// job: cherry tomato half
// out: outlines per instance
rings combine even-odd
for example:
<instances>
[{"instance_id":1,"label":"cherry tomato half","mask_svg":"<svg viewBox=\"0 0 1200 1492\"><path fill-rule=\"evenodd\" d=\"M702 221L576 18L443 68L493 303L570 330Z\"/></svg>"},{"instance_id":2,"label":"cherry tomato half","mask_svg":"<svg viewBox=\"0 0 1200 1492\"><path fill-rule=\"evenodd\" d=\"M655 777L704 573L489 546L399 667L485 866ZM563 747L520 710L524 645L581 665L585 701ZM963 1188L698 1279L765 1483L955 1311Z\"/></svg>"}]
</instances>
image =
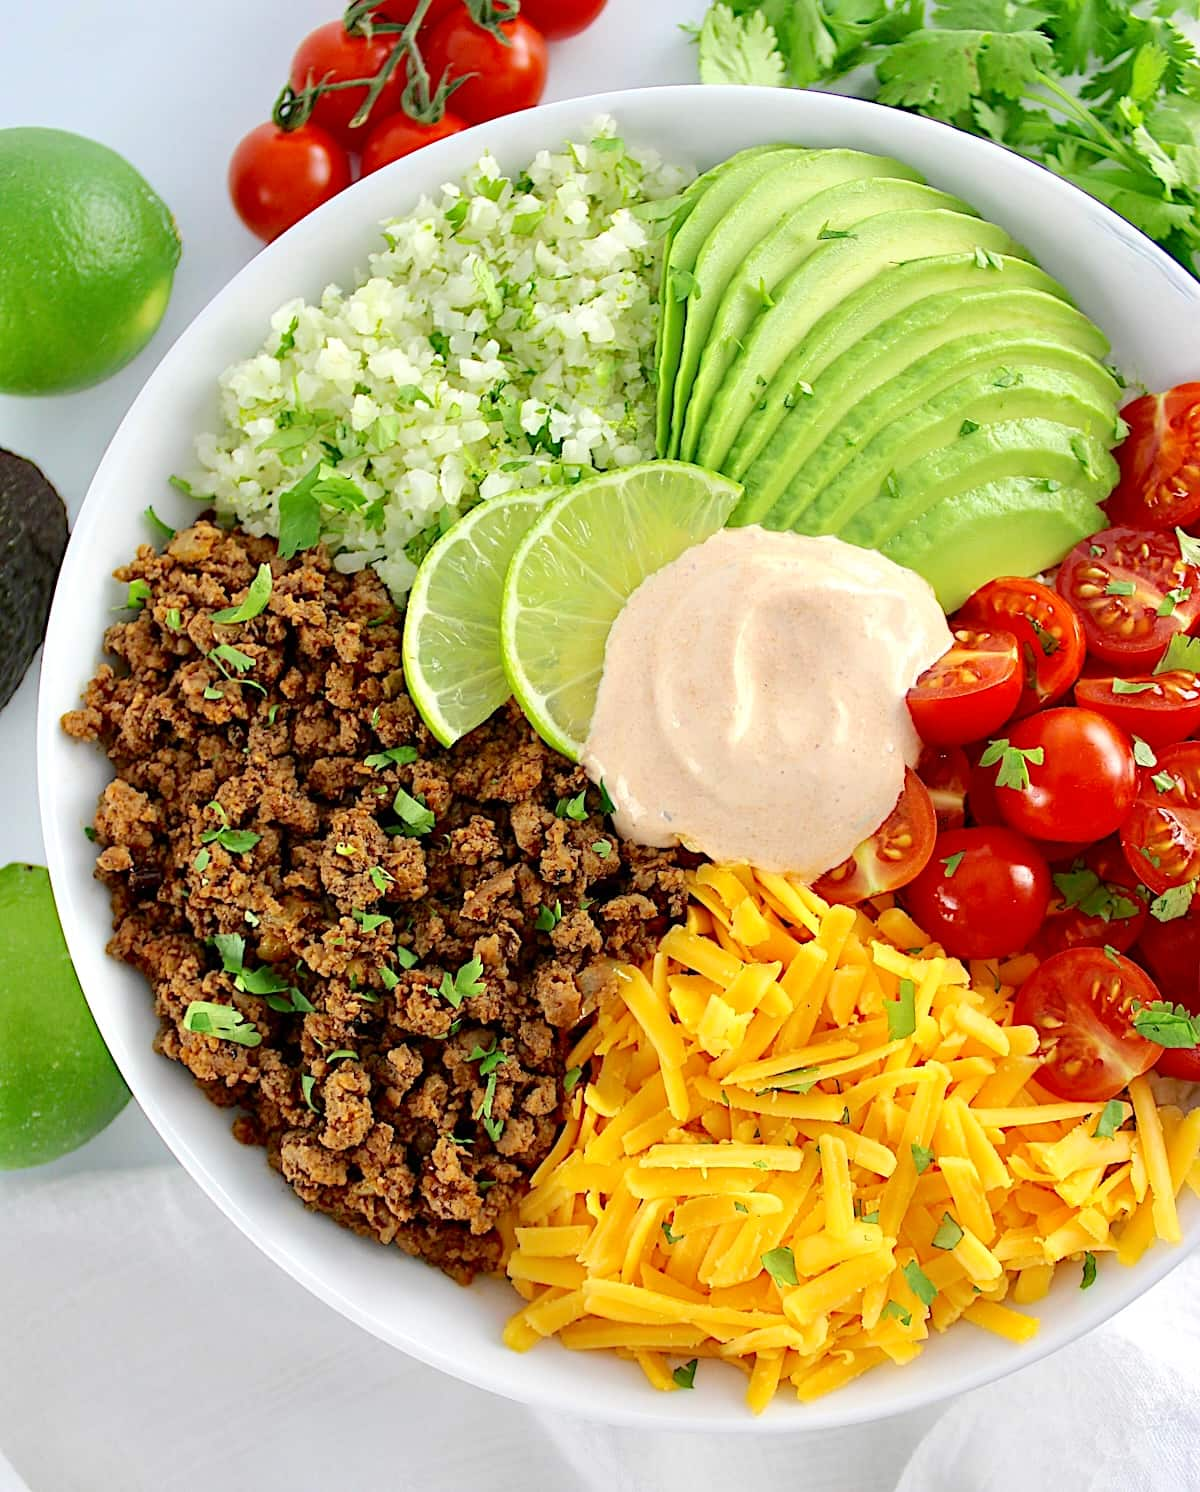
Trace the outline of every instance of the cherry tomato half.
<instances>
[{"instance_id":1,"label":"cherry tomato half","mask_svg":"<svg viewBox=\"0 0 1200 1492\"><path fill-rule=\"evenodd\" d=\"M363 148L362 159L362 174L366 175L431 143L462 131L466 126L448 112L437 124L421 124L402 112L383 119L372 130Z\"/></svg>"},{"instance_id":2,"label":"cherry tomato half","mask_svg":"<svg viewBox=\"0 0 1200 1492\"><path fill-rule=\"evenodd\" d=\"M446 15L434 28L425 47L425 61L432 80L440 80L444 74L468 79L452 94L452 107L457 115L470 123L476 123L535 106L541 97L547 74L547 48L541 33L520 16L501 26L507 44L475 23L463 6L458 13Z\"/></svg>"},{"instance_id":3,"label":"cherry tomato half","mask_svg":"<svg viewBox=\"0 0 1200 1492\"><path fill-rule=\"evenodd\" d=\"M1076 947L1057 953L1043 962L1021 986L1014 1005L1014 1024L1035 1026L1039 1034L1039 1082L1054 1095L1070 1101L1099 1102L1113 1097L1125 1088L1129 1080L1150 1069L1162 1049L1137 1034L1133 1027L1133 1004L1150 1004L1160 996L1148 974L1124 956L1089 947Z\"/></svg>"},{"instance_id":4,"label":"cherry tomato half","mask_svg":"<svg viewBox=\"0 0 1200 1492\"><path fill-rule=\"evenodd\" d=\"M1165 748L1158 754L1157 766L1144 772L1132 810L1121 828L1121 841L1127 860L1134 871L1155 894L1188 883L1200 876L1200 743L1187 741Z\"/></svg>"},{"instance_id":5,"label":"cherry tomato half","mask_svg":"<svg viewBox=\"0 0 1200 1492\"><path fill-rule=\"evenodd\" d=\"M293 57L288 80L296 92L313 83L334 83L376 76L396 45L396 35L380 32L369 37L348 33L339 19L320 26L303 39ZM367 122L355 128L351 121L367 97L368 85L322 93L315 102L309 121L348 147L359 148L375 122L399 110L405 84L405 69L402 61L389 76Z\"/></svg>"},{"instance_id":6,"label":"cherry tomato half","mask_svg":"<svg viewBox=\"0 0 1200 1492\"><path fill-rule=\"evenodd\" d=\"M1191 523L1200 513L1200 383L1184 383L1162 393L1145 395L1126 406L1121 415L1129 426L1129 434L1116 453L1121 473L1119 483L1106 505L1112 523L1166 529Z\"/></svg>"},{"instance_id":7,"label":"cherry tomato half","mask_svg":"<svg viewBox=\"0 0 1200 1492\"><path fill-rule=\"evenodd\" d=\"M1184 561L1175 534L1119 527L1107 529L1077 544L1064 559L1057 576L1058 590L1079 612L1089 653L1098 659L1128 670L1148 670L1161 658L1174 634L1188 631L1200 618L1200 572Z\"/></svg>"},{"instance_id":8,"label":"cherry tomato half","mask_svg":"<svg viewBox=\"0 0 1200 1492\"><path fill-rule=\"evenodd\" d=\"M1105 717L1088 710L1067 706L1042 711L1019 722L1010 732L1001 758L989 767L997 786L997 801L1007 824L1036 839L1090 842L1106 837L1122 824L1139 790L1138 773L1129 736Z\"/></svg>"},{"instance_id":9,"label":"cherry tomato half","mask_svg":"<svg viewBox=\"0 0 1200 1492\"><path fill-rule=\"evenodd\" d=\"M1010 829L989 827L952 830L938 835L931 859L919 875L903 890L901 898L913 919L952 955L963 959L1001 957L1027 947L1042 925L1052 890L1050 871L1038 848Z\"/></svg>"},{"instance_id":10,"label":"cherry tomato half","mask_svg":"<svg viewBox=\"0 0 1200 1492\"><path fill-rule=\"evenodd\" d=\"M906 768L903 790L895 808L875 833L857 847L852 856L817 880L813 889L829 902L855 904L875 895L893 891L911 881L924 867L932 852L936 833L936 819L930 795L912 770Z\"/></svg>"},{"instance_id":11,"label":"cherry tomato half","mask_svg":"<svg viewBox=\"0 0 1200 1492\"><path fill-rule=\"evenodd\" d=\"M1082 627L1074 609L1058 594L1040 582L1016 577L1004 577L989 581L964 602L955 624L1010 631L1018 638L1024 670L1024 686L1015 714L1025 715L1064 696L1081 672L1085 651Z\"/></svg>"},{"instance_id":12,"label":"cherry tomato half","mask_svg":"<svg viewBox=\"0 0 1200 1492\"><path fill-rule=\"evenodd\" d=\"M310 123L288 133L269 122L253 129L236 147L229 168L229 187L234 206L245 225L262 239L273 239L349 185L351 174L348 154L333 137Z\"/></svg>"},{"instance_id":13,"label":"cherry tomato half","mask_svg":"<svg viewBox=\"0 0 1200 1492\"><path fill-rule=\"evenodd\" d=\"M604 8L608 0L522 0L521 15L536 27L547 40L559 40L574 35L583 30L594 21Z\"/></svg>"},{"instance_id":14,"label":"cherry tomato half","mask_svg":"<svg viewBox=\"0 0 1200 1492\"><path fill-rule=\"evenodd\" d=\"M920 676L906 696L914 726L923 741L937 745L960 745L992 734L1011 717L1022 694L1023 677L1020 650L1016 637L1006 630L956 626L953 632L954 641L948 651Z\"/></svg>"},{"instance_id":15,"label":"cherry tomato half","mask_svg":"<svg viewBox=\"0 0 1200 1492\"><path fill-rule=\"evenodd\" d=\"M1053 873L1055 892L1042 928L1030 948L1042 959L1073 946L1111 947L1124 953L1135 945L1147 922L1146 903L1137 892L1137 880L1125 858L1119 840L1111 837Z\"/></svg>"},{"instance_id":16,"label":"cherry tomato half","mask_svg":"<svg viewBox=\"0 0 1200 1492\"><path fill-rule=\"evenodd\" d=\"M1185 670L1173 670L1157 675L1140 675L1124 678L1115 677L1079 679L1075 689L1075 698L1079 705L1104 716L1133 736L1140 737L1153 747L1164 747L1182 741L1200 729L1200 680L1195 673Z\"/></svg>"},{"instance_id":17,"label":"cherry tomato half","mask_svg":"<svg viewBox=\"0 0 1200 1492\"><path fill-rule=\"evenodd\" d=\"M970 764L965 752L958 746L942 748L926 746L922 751L916 770L918 776L928 791L934 808L939 831L962 827L965 822L965 808L968 785L970 780Z\"/></svg>"}]
</instances>

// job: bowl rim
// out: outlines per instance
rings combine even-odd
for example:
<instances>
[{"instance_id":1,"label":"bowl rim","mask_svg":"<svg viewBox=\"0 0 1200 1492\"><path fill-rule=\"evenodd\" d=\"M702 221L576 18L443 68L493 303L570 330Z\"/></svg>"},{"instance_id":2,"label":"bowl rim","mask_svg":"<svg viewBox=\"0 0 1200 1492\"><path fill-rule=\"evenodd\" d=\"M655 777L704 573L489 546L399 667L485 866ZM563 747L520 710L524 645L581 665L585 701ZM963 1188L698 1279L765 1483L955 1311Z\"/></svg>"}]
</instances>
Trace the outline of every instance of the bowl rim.
<instances>
[{"instance_id":1,"label":"bowl rim","mask_svg":"<svg viewBox=\"0 0 1200 1492\"><path fill-rule=\"evenodd\" d=\"M89 562L88 539L101 525L98 497L124 462L154 390L171 380L189 354L192 337L248 277L298 251L335 221L346 199L380 176L402 185L416 158L428 163L458 154L465 139L474 142L476 158L516 120L541 119L551 149L583 118L622 112L632 100L652 95L684 110L704 99L734 98L747 113L761 100L788 93L794 101L797 130L816 118L849 120L887 115L902 156L905 140L956 141L955 148L978 153L981 170L1000 161L1016 182L1051 182L1065 206L1147 255L1184 298L1200 304L1200 285L1182 266L1115 212L1044 168L998 145L936 121L868 101L819 91L694 83L608 91L546 104L526 114L504 117L428 146L355 184L263 250L211 297L164 354L139 391L106 448L77 515L55 593L40 667L36 746L39 808L51 881L67 943L78 964L94 942L94 921L76 893L80 881L66 854L66 835L79 827L68 824L46 763L59 736L64 672L74 680L73 696L79 694L81 650L72 610L73 579ZM1199 1228L1174 1249L1162 1245L1141 1260L1102 1301L1078 1300L1067 1322L997 1356L971 1372L940 1376L930 1385L912 1388L898 1374L885 1406L842 1404L838 1394L805 1406L800 1413L778 1406L756 1419L739 1403L735 1413L718 1404L701 1416L674 1412L675 1398L645 1390L645 1409L605 1405L603 1393L581 1401L568 1374L534 1390L419 1339L386 1328L326 1274L307 1265L288 1247L288 1230L264 1231L198 1155L187 1132L137 1080L145 1055L128 1048L104 1008L84 987L94 1017L136 1101L182 1166L245 1237L314 1296L374 1336L453 1377L511 1400L612 1425L683 1432L698 1428L746 1433L802 1433L892 1418L996 1381L1070 1344L1124 1308L1175 1268L1200 1242ZM307 1227L307 1210L295 1207L296 1222ZM279 1180L264 1165L263 1185Z\"/></svg>"}]
</instances>

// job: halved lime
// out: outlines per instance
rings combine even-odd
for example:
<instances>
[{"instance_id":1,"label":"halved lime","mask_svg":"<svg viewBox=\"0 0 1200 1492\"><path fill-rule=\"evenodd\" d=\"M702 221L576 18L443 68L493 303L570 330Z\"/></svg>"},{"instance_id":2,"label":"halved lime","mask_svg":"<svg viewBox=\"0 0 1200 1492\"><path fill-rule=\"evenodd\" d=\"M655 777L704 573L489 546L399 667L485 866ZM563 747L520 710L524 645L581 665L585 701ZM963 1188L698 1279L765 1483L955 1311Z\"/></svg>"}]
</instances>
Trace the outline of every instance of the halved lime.
<instances>
[{"instance_id":1,"label":"halved lime","mask_svg":"<svg viewBox=\"0 0 1200 1492\"><path fill-rule=\"evenodd\" d=\"M511 688L527 717L548 744L574 761L581 755L592 717L610 627L626 601L643 580L722 528L740 497L740 485L699 467L675 461L660 461L610 472L578 484L548 506L522 539L507 573L501 612L501 652Z\"/></svg>"},{"instance_id":2,"label":"halved lime","mask_svg":"<svg viewBox=\"0 0 1200 1492\"><path fill-rule=\"evenodd\" d=\"M514 493L491 499L472 509L440 538L423 560L408 599L402 653L407 688L420 714L437 740L447 747L488 718L512 693L501 660L499 633L502 590L506 571L519 543L548 501L548 491Z\"/></svg>"}]
</instances>

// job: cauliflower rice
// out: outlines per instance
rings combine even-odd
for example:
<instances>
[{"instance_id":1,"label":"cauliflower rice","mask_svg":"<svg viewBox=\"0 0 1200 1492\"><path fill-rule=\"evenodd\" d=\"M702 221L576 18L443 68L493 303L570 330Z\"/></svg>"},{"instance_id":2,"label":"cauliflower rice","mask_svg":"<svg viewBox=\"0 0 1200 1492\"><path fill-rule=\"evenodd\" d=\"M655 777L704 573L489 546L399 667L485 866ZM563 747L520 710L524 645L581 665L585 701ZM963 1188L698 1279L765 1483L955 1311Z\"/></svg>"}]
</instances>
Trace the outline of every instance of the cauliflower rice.
<instances>
[{"instance_id":1,"label":"cauliflower rice","mask_svg":"<svg viewBox=\"0 0 1200 1492\"><path fill-rule=\"evenodd\" d=\"M475 502L510 490L573 482L590 472L654 457L653 357L662 236L659 224L690 175L648 151L634 154L602 117L588 140L538 154L525 172L510 180L487 153L461 184L445 184L436 200L422 198L411 213L382 224L386 248L370 257L367 274L350 294L331 284L315 306L296 298L276 311L261 353L228 369L220 379L222 430L199 437L192 491L255 535L278 535L280 495L306 477L320 502L322 533L343 572L373 564L399 603L410 589L417 564L439 534Z\"/></svg>"}]
</instances>

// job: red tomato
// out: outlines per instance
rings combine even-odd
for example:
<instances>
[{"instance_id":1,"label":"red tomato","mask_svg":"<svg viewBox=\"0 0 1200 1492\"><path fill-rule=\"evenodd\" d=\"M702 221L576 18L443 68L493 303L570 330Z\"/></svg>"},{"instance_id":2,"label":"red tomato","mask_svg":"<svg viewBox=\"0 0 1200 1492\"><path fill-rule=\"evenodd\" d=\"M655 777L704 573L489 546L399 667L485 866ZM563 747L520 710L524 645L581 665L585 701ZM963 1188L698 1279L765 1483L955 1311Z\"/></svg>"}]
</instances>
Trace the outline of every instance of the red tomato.
<instances>
[{"instance_id":1,"label":"red tomato","mask_svg":"<svg viewBox=\"0 0 1200 1492\"><path fill-rule=\"evenodd\" d=\"M893 891L911 881L925 865L932 851L936 834L936 819L930 795L915 774L906 768L904 786L896 807L874 834L857 847L852 856L818 879L813 889L831 903L855 904L875 895Z\"/></svg>"},{"instance_id":2,"label":"red tomato","mask_svg":"<svg viewBox=\"0 0 1200 1492\"><path fill-rule=\"evenodd\" d=\"M336 82L375 77L397 44L395 34L377 34L370 37L348 33L340 20L326 23L310 33L300 44L292 60L288 81L297 93L311 83ZM365 101L368 87L341 89L318 96L309 121L332 135L347 147L358 148L374 121L399 111L405 83L405 70L403 62L393 70L372 110L371 118L362 126L352 127L351 120Z\"/></svg>"},{"instance_id":3,"label":"red tomato","mask_svg":"<svg viewBox=\"0 0 1200 1492\"><path fill-rule=\"evenodd\" d=\"M1191 523L1200 513L1200 383L1185 383L1159 394L1148 394L1131 402L1121 412L1130 429L1128 436L1116 453L1122 476L1106 506L1112 523L1166 529Z\"/></svg>"},{"instance_id":4,"label":"red tomato","mask_svg":"<svg viewBox=\"0 0 1200 1492\"><path fill-rule=\"evenodd\" d=\"M1088 710L1067 706L1042 711L1019 722L1010 732L1003 758L988 767L997 786L997 802L1007 823L1033 838L1088 843L1107 836L1121 826L1138 792L1138 773L1129 736L1103 716ZM1008 775L1028 776L1027 786L999 785L999 779Z\"/></svg>"},{"instance_id":5,"label":"red tomato","mask_svg":"<svg viewBox=\"0 0 1200 1492\"><path fill-rule=\"evenodd\" d=\"M965 822L965 805L970 773L970 764L965 752L958 746L942 748L926 746L922 751L916 770L918 776L928 791L933 804L939 831L963 826Z\"/></svg>"},{"instance_id":6,"label":"red tomato","mask_svg":"<svg viewBox=\"0 0 1200 1492\"><path fill-rule=\"evenodd\" d=\"M906 697L915 728L923 741L938 745L959 745L991 735L1011 717L1021 695L1023 679L1020 651L1016 637L1009 631L955 626L951 648L918 678Z\"/></svg>"},{"instance_id":7,"label":"red tomato","mask_svg":"<svg viewBox=\"0 0 1200 1492\"><path fill-rule=\"evenodd\" d=\"M1018 991L1013 1014L1014 1024L1031 1025L1039 1031L1039 1082L1054 1095L1070 1101L1101 1102L1118 1095L1132 1078L1150 1069L1162 1049L1137 1034L1132 1026L1134 1003L1149 1004L1160 997L1149 975L1124 956L1089 947L1076 947L1054 954L1036 969Z\"/></svg>"},{"instance_id":8,"label":"red tomato","mask_svg":"<svg viewBox=\"0 0 1200 1492\"><path fill-rule=\"evenodd\" d=\"M939 835L929 864L904 890L901 898L913 919L951 955L962 958L1002 957L1027 947L1042 925L1052 888L1048 865L1038 849L1010 829L989 827L952 830Z\"/></svg>"},{"instance_id":9,"label":"red tomato","mask_svg":"<svg viewBox=\"0 0 1200 1492\"><path fill-rule=\"evenodd\" d=\"M465 127L463 123L447 112L437 124L420 124L402 112L384 119L372 130L363 148L362 161L362 174L366 175L435 141L462 131Z\"/></svg>"},{"instance_id":10,"label":"red tomato","mask_svg":"<svg viewBox=\"0 0 1200 1492\"><path fill-rule=\"evenodd\" d=\"M507 45L476 24L462 7L458 13L445 16L432 31L425 48L425 59L431 78L436 83L447 71L452 78L467 77L467 81L452 94L452 105L458 116L472 124L535 106L543 93L547 69L547 50L542 34L520 16L502 26Z\"/></svg>"},{"instance_id":11,"label":"red tomato","mask_svg":"<svg viewBox=\"0 0 1200 1492\"><path fill-rule=\"evenodd\" d=\"M378 19L390 21L400 24L407 24L413 17L419 0L380 0L374 12ZM461 7L461 0L433 0L423 22L423 28L428 27L452 10Z\"/></svg>"},{"instance_id":12,"label":"red tomato","mask_svg":"<svg viewBox=\"0 0 1200 1492\"><path fill-rule=\"evenodd\" d=\"M983 768L980 764L980 757L985 747L971 750L969 757L971 764L967 798L968 815L974 824L980 826L1004 826L1006 822L999 806L997 789L995 783L996 767Z\"/></svg>"},{"instance_id":13,"label":"red tomato","mask_svg":"<svg viewBox=\"0 0 1200 1492\"><path fill-rule=\"evenodd\" d=\"M1134 954L1153 976L1165 999L1187 1003L1195 996L1200 980L1200 904L1196 904L1185 916L1164 923L1151 916L1147 919Z\"/></svg>"},{"instance_id":14,"label":"red tomato","mask_svg":"<svg viewBox=\"0 0 1200 1492\"><path fill-rule=\"evenodd\" d=\"M1060 698L1068 691L1080 673L1085 651L1082 627L1072 607L1059 594L1037 581L1006 576L988 582L967 599L958 615L958 623L1013 632L1019 642L1025 673L1024 688L1015 714L1024 715Z\"/></svg>"},{"instance_id":15,"label":"red tomato","mask_svg":"<svg viewBox=\"0 0 1200 1492\"><path fill-rule=\"evenodd\" d=\"M1073 860L1069 867L1060 867L1053 877L1056 893L1048 910L1046 920L1031 949L1042 959L1072 946L1110 947L1125 953L1136 943L1147 921L1146 903L1136 891L1137 881L1126 861L1118 839L1113 838L1090 848L1084 857Z\"/></svg>"},{"instance_id":16,"label":"red tomato","mask_svg":"<svg viewBox=\"0 0 1200 1492\"><path fill-rule=\"evenodd\" d=\"M522 0L521 15L539 29L548 40L559 40L576 34L592 23L605 7L606 0Z\"/></svg>"},{"instance_id":17,"label":"red tomato","mask_svg":"<svg viewBox=\"0 0 1200 1492\"><path fill-rule=\"evenodd\" d=\"M1172 670L1159 675L1139 675L1126 678L1112 677L1080 679L1075 687L1075 699L1080 706L1105 716L1132 736L1140 737L1153 747L1164 747L1182 741L1200 729L1200 680L1195 673L1185 670Z\"/></svg>"},{"instance_id":18,"label":"red tomato","mask_svg":"<svg viewBox=\"0 0 1200 1492\"><path fill-rule=\"evenodd\" d=\"M238 144L231 159L228 180L233 204L246 227L263 239L272 240L303 217L349 185L351 176L349 156L340 144L328 134L310 123L288 133L269 122L254 129Z\"/></svg>"},{"instance_id":19,"label":"red tomato","mask_svg":"<svg viewBox=\"0 0 1200 1492\"><path fill-rule=\"evenodd\" d=\"M1188 741L1162 749L1155 768L1145 771L1131 812L1121 828L1121 843L1131 868L1153 892L1160 893L1200 877L1200 743ZM1162 792L1154 779L1163 784L1170 778L1173 784Z\"/></svg>"},{"instance_id":20,"label":"red tomato","mask_svg":"<svg viewBox=\"0 0 1200 1492\"><path fill-rule=\"evenodd\" d=\"M1058 590L1080 614L1089 654L1127 671L1149 669L1162 657L1173 634L1189 631L1200 618L1200 572L1184 561L1175 534L1119 527L1107 529L1076 545L1065 558L1057 576Z\"/></svg>"}]
</instances>

